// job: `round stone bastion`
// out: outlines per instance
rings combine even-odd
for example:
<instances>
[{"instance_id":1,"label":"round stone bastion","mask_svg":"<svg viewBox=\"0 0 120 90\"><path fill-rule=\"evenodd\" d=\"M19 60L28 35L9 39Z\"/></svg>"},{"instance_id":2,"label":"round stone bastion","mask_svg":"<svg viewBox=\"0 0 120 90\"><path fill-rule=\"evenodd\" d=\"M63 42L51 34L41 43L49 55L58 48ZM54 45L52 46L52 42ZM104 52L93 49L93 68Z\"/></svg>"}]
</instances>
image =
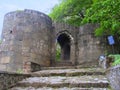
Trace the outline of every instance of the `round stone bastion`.
<instances>
[{"instance_id":1,"label":"round stone bastion","mask_svg":"<svg viewBox=\"0 0 120 90\"><path fill-rule=\"evenodd\" d=\"M52 38L51 35L53 31L52 30L52 20L46 15L40 12L32 10L28 10L26 9L24 10L19 10L12 12L6 14L4 18L3 28L2 35L2 43L0 49L0 67L3 67L0 69L7 71L18 71L23 70L24 63L28 62L33 62L42 66L50 66L51 60L50 62L51 52L51 48L52 43L51 42Z\"/></svg>"}]
</instances>

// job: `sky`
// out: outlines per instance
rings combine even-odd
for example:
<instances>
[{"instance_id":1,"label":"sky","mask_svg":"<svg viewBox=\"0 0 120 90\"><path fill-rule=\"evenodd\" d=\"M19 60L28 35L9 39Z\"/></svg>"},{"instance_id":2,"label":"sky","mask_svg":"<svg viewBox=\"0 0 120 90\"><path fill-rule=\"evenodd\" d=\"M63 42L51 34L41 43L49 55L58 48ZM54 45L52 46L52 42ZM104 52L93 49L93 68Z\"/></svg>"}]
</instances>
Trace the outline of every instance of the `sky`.
<instances>
[{"instance_id":1,"label":"sky","mask_svg":"<svg viewBox=\"0 0 120 90\"><path fill-rule=\"evenodd\" d=\"M19 10L29 9L36 10L42 12L46 14L48 14L53 7L60 2L58 1L60 0L19 0L21 1L17 0L1 0L0 3L0 36L1 34L3 25L4 15L9 12Z\"/></svg>"}]
</instances>

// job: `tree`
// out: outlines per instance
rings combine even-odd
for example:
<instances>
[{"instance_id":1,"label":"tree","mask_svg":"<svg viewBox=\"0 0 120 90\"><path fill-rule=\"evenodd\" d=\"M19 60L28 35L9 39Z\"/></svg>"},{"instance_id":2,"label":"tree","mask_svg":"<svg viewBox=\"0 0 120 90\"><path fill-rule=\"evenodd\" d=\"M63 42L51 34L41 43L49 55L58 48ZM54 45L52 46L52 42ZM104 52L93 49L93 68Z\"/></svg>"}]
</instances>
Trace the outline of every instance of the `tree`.
<instances>
[{"instance_id":1,"label":"tree","mask_svg":"<svg viewBox=\"0 0 120 90\"><path fill-rule=\"evenodd\" d=\"M119 31L120 27L120 0L61 0L61 2L60 4L55 6L52 11L49 15L54 21L65 22L76 26L80 26L81 24L92 23L96 23L100 25L100 26L95 32L96 36L105 35L113 35L120 34L120 29Z\"/></svg>"},{"instance_id":2,"label":"tree","mask_svg":"<svg viewBox=\"0 0 120 90\"><path fill-rule=\"evenodd\" d=\"M62 0L60 4L55 6L52 11L49 15L54 21L65 22L71 24L75 26L80 26L81 22L83 19L84 18L86 9L87 9L91 6L92 2L92 0Z\"/></svg>"},{"instance_id":3,"label":"tree","mask_svg":"<svg viewBox=\"0 0 120 90\"><path fill-rule=\"evenodd\" d=\"M95 32L97 36L104 35L104 34L107 35L113 35L120 34L120 29L119 31L120 27L120 0L99 0L99 1L97 0L97 1L93 3L93 4L86 12L85 19L84 17L83 23L97 23L101 26L95 31L97 32Z\"/></svg>"}]
</instances>

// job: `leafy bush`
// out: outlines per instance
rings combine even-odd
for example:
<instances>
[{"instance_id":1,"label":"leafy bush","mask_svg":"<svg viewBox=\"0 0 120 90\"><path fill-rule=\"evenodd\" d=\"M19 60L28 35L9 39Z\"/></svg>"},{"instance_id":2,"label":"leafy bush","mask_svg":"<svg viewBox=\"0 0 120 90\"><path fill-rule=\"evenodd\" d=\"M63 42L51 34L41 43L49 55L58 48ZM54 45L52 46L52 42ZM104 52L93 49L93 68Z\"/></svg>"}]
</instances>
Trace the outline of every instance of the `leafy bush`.
<instances>
[{"instance_id":1,"label":"leafy bush","mask_svg":"<svg viewBox=\"0 0 120 90\"><path fill-rule=\"evenodd\" d=\"M120 54L113 54L115 55L112 54L107 57L113 57L114 58L114 62L111 64L114 66L120 64Z\"/></svg>"}]
</instances>

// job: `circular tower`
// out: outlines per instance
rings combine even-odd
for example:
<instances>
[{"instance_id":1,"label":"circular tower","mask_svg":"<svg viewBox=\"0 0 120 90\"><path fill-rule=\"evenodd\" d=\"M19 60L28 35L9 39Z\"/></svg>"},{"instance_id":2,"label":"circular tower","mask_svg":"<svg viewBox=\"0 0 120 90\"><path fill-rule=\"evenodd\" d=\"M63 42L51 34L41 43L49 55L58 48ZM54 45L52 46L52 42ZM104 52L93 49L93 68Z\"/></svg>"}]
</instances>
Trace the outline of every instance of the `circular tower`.
<instances>
[{"instance_id":1,"label":"circular tower","mask_svg":"<svg viewBox=\"0 0 120 90\"><path fill-rule=\"evenodd\" d=\"M42 66L50 66L51 53L52 45L52 37L51 35L53 31L52 30L52 22L50 18L46 15L40 12L32 10L25 10L21 11L17 11L11 12L6 14L4 18L3 28L2 37L2 41L0 55L0 65L2 66L2 70L9 71L13 71L22 70L23 68L23 64L28 61L36 63Z\"/></svg>"}]
</instances>

